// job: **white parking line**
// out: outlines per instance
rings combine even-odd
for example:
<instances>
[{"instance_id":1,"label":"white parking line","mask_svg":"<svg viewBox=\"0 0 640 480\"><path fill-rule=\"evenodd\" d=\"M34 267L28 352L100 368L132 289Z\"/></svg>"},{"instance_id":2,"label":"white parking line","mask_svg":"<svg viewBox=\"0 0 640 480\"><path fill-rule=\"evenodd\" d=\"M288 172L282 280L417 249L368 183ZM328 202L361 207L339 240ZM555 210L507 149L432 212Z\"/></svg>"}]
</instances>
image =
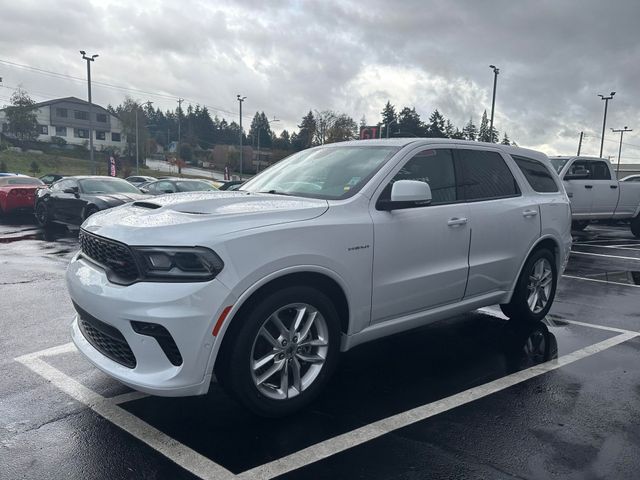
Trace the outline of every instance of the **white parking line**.
<instances>
[{"instance_id":1,"label":"white parking line","mask_svg":"<svg viewBox=\"0 0 640 480\"><path fill-rule=\"evenodd\" d=\"M474 401L590 356L627 341L640 335L634 332L627 332L571 353L554 360L512 374L462 392L438 401L421 406L375 422L316 444L292 454L242 473L239 477L247 480L272 478L311 464L389 433Z\"/></svg>"},{"instance_id":2,"label":"white parking line","mask_svg":"<svg viewBox=\"0 0 640 480\"><path fill-rule=\"evenodd\" d=\"M576 276L564 274L562 275L563 279L564 277L572 279L588 281L609 284L629 287L640 288L640 285L629 284L627 283L615 282L604 280Z\"/></svg>"},{"instance_id":3,"label":"white parking line","mask_svg":"<svg viewBox=\"0 0 640 480\"><path fill-rule=\"evenodd\" d=\"M573 246L586 247L598 248L615 249L623 249L634 250L639 247L640 247L640 244L633 244L611 245L604 245L590 244L586 244L574 243Z\"/></svg>"},{"instance_id":4,"label":"white parking line","mask_svg":"<svg viewBox=\"0 0 640 480\"><path fill-rule=\"evenodd\" d=\"M611 255L586 252L579 252L571 250L571 255L582 255L597 256L602 257L613 258L629 260L640 261L640 257L630 257Z\"/></svg>"},{"instance_id":5,"label":"white parking line","mask_svg":"<svg viewBox=\"0 0 640 480\"><path fill-rule=\"evenodd\" d=\"M141 441L193 474L203 479L220 480L230 479L235 477L231 472L204 456L198 453L115 404L112 399L103 397L47 363L35 354L29 354L15 359L56 386L65 393ZM56 348L65 353L68 349L68 344L43 351L46 356L53 355Z\"/></svg>"},{"instance_id":6,"label":"white parking line","mask_svg":"<svg viewBox=\"0 0 640 480\"><path fill-rule=\"evenodd\" d=\"M222 479L241 478L246 480L269 479L311 464L394 431L487 396L608 349L639 336L640 332L564 319L562 321L573 324L616 332L618 335L542 364L506 376L448 397L377 421L321 442L284 457L241 473L237 477L231 472L145 422L117 405L148 396L138 392L132 392L109 398L100 395L44 361L42 357L57 355L75 351L75 346L71 343L24 355L15 359L50 382L62 391L193 474L203 479Z\"/></svg>"}]
</instances>

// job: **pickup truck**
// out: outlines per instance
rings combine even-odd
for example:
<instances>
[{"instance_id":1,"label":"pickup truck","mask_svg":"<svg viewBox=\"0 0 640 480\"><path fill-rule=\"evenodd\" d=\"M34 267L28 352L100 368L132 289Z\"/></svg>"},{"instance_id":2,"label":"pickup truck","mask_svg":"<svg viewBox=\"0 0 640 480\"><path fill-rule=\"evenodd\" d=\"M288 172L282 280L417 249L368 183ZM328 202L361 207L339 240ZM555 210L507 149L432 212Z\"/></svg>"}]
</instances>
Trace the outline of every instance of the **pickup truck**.
<instances>
[{"instance_id":1,"label":"pickup truck","mask_svg":"<svg viewBox=\"0 0 640 480\"><path fill-rule=\"evenodd\" d=\"M574 230L583 230L591 221L608 222L626 220L630 222L631 230L636 238L640 238L640 183L632 182L621 182L616 179L616 175L611 163L603 158L570 156L571 157L551 157L550 161L562 180L571 202L572 214L572 226Z\"/></svg>"}]
</instances>

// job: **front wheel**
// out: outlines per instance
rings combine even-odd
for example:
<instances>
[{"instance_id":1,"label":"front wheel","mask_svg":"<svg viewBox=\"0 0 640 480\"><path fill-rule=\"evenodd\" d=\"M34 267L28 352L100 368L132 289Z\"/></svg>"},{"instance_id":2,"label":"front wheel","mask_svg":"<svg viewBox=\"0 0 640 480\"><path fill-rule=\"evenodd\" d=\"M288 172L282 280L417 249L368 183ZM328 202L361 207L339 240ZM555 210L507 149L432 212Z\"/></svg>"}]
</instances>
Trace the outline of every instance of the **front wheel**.
<instances>
[{"instance_id":1,"label":"front wheel","mask_svg":"<svg viewBox=\"0 0 640 480\"><path fill-rule=\"evenodd\" d=\"M43 201L38 202L35 208L35 217L38 224L42 227L48 227L51 223L51 219L49 211L47 206Z\"/></svg>"},{"instance_id":2,"label":"front wheel","mask_svg":"<svg viewBox=\"0 0 640 480\"><path fill-rule=\"evenodd\" d=\"M524 266L516 285L511 301L507 304L500 305L501 309L505 315L514 320L529 322L536 322L545 317L551 307L555 295L557 283L557 269L554 255L548 249L541 249L536 251L529 257Z\"/></svg>"},{"instance_id":3,"label":"front wheel","mask_svg":"<svg viewBox=\"0 0 640 480\"><path fill-rule=\"evenodd\" d=\"M631 231L636 238L640 238L640 215L636 216L636 217L632 218L630 223Z\"/></svg>"},{"instance_id":4,"label":"front wheel","mask_svg":"<svg viewBox=\"0 0 640 480\"><path fill-rule=\"evenodd\" d=\"M261 416L278 417L290 414L309 404L320 392L329 379L335 368L339 352L339 340L340 332L338 315L332 302L325 294L311 287L303 286L291 286L262 297L236 321L241 322L237 328L230 327L220 359L215 371L223 386L248 409Z\"/></svg>"}]
</instances>

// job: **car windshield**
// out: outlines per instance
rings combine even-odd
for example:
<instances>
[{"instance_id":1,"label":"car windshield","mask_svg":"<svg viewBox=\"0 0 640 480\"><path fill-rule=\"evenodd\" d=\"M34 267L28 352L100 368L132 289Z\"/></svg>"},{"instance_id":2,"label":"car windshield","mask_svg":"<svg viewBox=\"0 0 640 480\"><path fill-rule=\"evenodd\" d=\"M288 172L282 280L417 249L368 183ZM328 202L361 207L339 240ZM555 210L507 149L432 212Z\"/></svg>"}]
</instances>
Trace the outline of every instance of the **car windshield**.
<instances>
[{"instance_id":1,"label":"car windshield","mask_svg":"<svg viewBox=\"0 0 640 480\"><path fill-rule=\"evenodd\" d=\"M206 182L200 181L177 181L176 185L179 191L183 192L198 191L208 191L217 190L213 185Z\"/></svg>"},{"instance_id":2,"label":"car windshield","mask_svg":"<svg viewBox=\"0 0 640 480\"><path fill-rule=\"evenodd\" d=\"M82 192L91 194L102 193L141 193L138 189L127 181L120 179L94 179L84 179L79 181Z\"/></svg>"},{"instance_id":3,"label":"car windshield","mask_svg":"<svg viewBox=\"0 0 640 480\"><path fill-rule=\"evenodd\" d=\"M375 173L400 147L390 146L345 146L343 147L320 147L300 152L281 161L253 178L241 186L242 191L269 193L327 199L341 199L349 197L359 190Z\"/></svg>"},{"instance_id":4,"label":"car windshield","mask_svg":"<svg viewBox=\"0 0 640 480\"><path fill-rule=\"evenodd\" d=\"M4 177L0 179L0 186L3 185L44 185L44 183L38 179L27 177Z\"/></svg>"},{"instance_id":5,"label":"car windshield","mask_svg":"<svg viewBox=\"0 0 640 480\"><path fill-rule=\"evenodd\" d=\"M550 161L552 165L558 174L559 174L562 169L569 159L567 158L551 158Z\"/></svg>"}]
</instances>

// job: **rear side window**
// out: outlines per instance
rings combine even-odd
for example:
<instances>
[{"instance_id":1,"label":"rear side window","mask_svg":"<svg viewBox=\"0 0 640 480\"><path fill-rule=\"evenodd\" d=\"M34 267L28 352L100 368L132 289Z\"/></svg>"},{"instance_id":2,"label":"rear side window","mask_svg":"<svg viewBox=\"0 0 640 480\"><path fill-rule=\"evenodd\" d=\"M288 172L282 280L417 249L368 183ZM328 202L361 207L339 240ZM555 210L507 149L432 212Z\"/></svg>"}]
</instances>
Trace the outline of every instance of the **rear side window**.
<instances>
[{"instance_id":1,"label":"rear side window","mask_svg":"<svg viewBox=\"0 0 640 480\"><path fill-rule=\"evenodd\" d=\"M609 167L605 162L599 161L593 161L591 170L592 174L592 180L611 180L611 176Z\"/></svg>"},{"instance_id":2,"label":"rear side window","mask_svg":"<svg viewBox=\"0 0 640 480\"><path fill-rule=\"evenodd\" d=\"M521 195L516 181L501 155L495 152L479 150L469 150L461 149L456 151L461 172L459 183L465 200L472 201L494 199Z\"/></svg>"},{"instance_id":3,"label":"rear side window","mask_svg":"<svg viewBox=\"0 0 640 480\"><path fill-rule=\"evenodd\" d=\"M531 187L537 192L558 192L559 190L557 185L548 169L543 164L536 160L524 157L512 155L512 157L526 178Z\"/></svg>"}]
</instances>

